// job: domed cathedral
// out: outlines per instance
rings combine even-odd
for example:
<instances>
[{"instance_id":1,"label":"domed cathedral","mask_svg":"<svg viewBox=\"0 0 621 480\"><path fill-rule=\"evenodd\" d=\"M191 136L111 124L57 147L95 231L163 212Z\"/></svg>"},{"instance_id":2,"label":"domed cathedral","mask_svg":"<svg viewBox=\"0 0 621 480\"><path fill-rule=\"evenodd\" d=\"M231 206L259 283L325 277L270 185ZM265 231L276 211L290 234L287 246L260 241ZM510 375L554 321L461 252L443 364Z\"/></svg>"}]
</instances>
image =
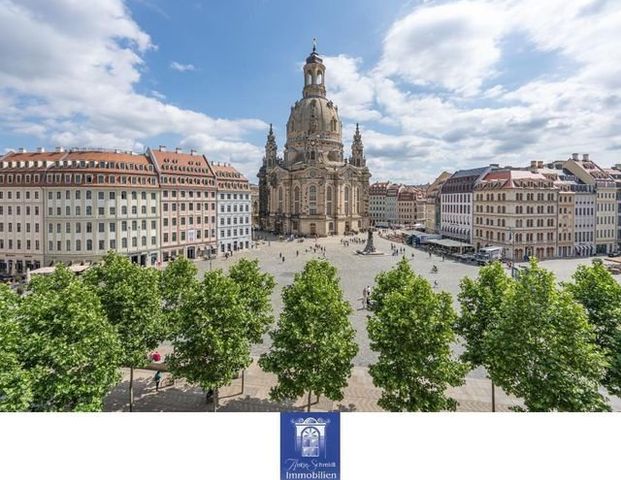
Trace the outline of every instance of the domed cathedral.
<instances>
[{"instance_id":1,"label":"domed cathedral","mask_svg":"<svg viewBox=\"0 0 621 480\"><path fill-rule=\"evenodd\" d=\"M303 67L304 79L303 97L292 106L287 125L287 138L283 158L278 158L276 141L271 124L268 135L262 167L259 172L260 225L262 229L281 234L315 235L324 236L362 230L369 226L368 207L369 181L370 175L366 162L358 124L353 138L351 156L344 158L342 138L342 125L336 104L326 98L325 79L326 69L314 45Z\"/></svg>"}]
</instances>

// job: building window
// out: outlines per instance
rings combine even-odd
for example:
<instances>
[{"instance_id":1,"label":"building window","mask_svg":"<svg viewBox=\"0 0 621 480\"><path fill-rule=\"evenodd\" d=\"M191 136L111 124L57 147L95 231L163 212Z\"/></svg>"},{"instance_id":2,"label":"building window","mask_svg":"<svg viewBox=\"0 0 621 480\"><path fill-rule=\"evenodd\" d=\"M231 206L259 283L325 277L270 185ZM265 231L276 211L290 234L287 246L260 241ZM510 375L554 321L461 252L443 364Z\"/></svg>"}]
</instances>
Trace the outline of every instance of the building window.
<instances>
[{"instance_id":1,"label":"building window","mask_svg":"<svg viewBox=\"0 0 621 480\"><path fill-rule=\"evenodd\" d=\"M308 190L309 194L309 214L314 215L317 213L317 191L316 186L312 185L311 185Z\"/></svg>"}]
</instances>

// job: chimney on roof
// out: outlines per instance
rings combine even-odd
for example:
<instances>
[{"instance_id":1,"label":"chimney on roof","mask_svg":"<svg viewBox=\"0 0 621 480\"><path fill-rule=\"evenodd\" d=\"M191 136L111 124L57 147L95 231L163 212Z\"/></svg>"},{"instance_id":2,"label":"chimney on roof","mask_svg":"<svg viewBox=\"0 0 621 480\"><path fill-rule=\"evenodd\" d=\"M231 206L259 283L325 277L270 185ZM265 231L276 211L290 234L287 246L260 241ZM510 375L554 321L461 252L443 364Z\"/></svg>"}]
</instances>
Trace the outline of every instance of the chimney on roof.
<instances>
[{"instance_id":1,"label":"chimney on roof","mask_svg":"<svg viewBox=\"0 0 621 480\"><path fill-rule=\"evenodd\" d=\"M193 156L196 154L196 150L192 149L190 151L190 155Z\"/></svg>"},{"instance_id":2,"label":"chimney on roof","mask_svg":"<svg viewBox=\"0 0 621 480\"><path fill-rule=\"evenodd\" d=\"M531 163L531 169L536 169L538 166L538 161L534 160L531 160L530 165Z\"/></svg>"},{"instance_id":3,"label":"chimney on roof","mask_svg":"<svg viewBox=\"0 0 621 480\"><path fill-rule=\"evenodd\" d=\"M159 145L159 151L162 152L166 152L166 146L164 145Z\"/></svg>"},{"instance_id":4,"label":"chimney on roof","mask_svg":"<svg viewBox=\"0 0 621 480\"><path fill-rule=\"evenodd\" d=\"M178 146L175 150L175 153L180 154L178 153L182 153L182 149L179 147Z\"/></svg>"},{"instance_id":5,"label":"chimney on roof","mask_svg":"<svg viewBox=\"0 0 621 480\"><path fill-rule=\"evenodd\" d=\"M572 160L579 160L579 154L577 153L572 153Z\"/></svg>"},{"instance_id":6,"label":"chimney on roof","mask_svg":"<svg viewBox=\"0 0 621 480\"><path fill-rule=\"evenodd\" d=\"M45 150L43 147L38 147L37 150L38 153L42 153L46 151Z\"/></svg>"},{"instance_id":7,"label":"chimney on roof","mask_svg":"<svg viewBox=\"0 0 621 480\"><path fill-rule=\"evenodd\" d=\"M538 168L542 168L544 167L544 163L543 160L539 160L541 161L537 161L537 166Z\"/></svg>"},{"instance_id":8,"label":"chimney on roof","mask_svg":"<svg viewBox=\"0 0 621 480\"><path fill-rule=\"evenodd\" d=\"M18 149L18 153L25 153L26 151L26 149L22 147L21 147L19 148Z\"/></svg>"},{"instance_id":9,"label":"chimney on roof","mask_svg":"<svg viewBox=\"0 0 621 480\"><path fill-rule=\"evenodd\" d=\"M117 154L121 153L120 152L120 150L118 149L114 149L114 153Z\"/></svg>"},{"instance_id":10,"label":"chimney on roof","mask_svg":"<svg viewBox=\"0 0 621 480\"><path fill-rule=\"evenodd\" d=\"M64 152L64 148L61 146L57 146L55 149L55 151L60 153Z\"/></svg>"},{"instance_id":11,"label":"chimney on roof","mask_svg":"<svg viewBox=\"0 0 621 480\"><path fill-rule=\"evenodd\" d=\"M583 161L589 161L589 154L587 153L585 154L583 154Z\"/></svg>"}]
</instances>

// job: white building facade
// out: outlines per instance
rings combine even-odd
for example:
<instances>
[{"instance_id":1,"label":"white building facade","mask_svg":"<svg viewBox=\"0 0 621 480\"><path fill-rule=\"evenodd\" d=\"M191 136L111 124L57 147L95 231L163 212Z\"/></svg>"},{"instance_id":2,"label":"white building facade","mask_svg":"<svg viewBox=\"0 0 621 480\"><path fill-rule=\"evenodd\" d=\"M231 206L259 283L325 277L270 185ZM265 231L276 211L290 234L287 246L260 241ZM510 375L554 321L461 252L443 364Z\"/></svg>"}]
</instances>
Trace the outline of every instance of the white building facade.
<instances>
[{"instance_id":1,"label":"white building facade","mask_svg":"<svg viewBox=\"0 0 621 480\"><path fill-rule=\"evenodd\" d=\"M217 201L218 221L217 232L218 253L223 254L251 248L252 244L252 202L250 185L247 179L233 167L228 164L217 164L211 164L217 180Z\"/></svg>"},{"instance_id":2,"label":"white building facade","mask_svg":"<svg viewBox=\"0 0 621 480\"><path fill-rule=\"evenodd\" d=\"M473 197L474 187L481 178L490 171L491 167L485 167L474 169L457 171L442 185L440 199L440 226L439 233L444 236L452 239L472 244L473 242L473 233L472 229L473 221Z\"/></svg>"}]
</instances>

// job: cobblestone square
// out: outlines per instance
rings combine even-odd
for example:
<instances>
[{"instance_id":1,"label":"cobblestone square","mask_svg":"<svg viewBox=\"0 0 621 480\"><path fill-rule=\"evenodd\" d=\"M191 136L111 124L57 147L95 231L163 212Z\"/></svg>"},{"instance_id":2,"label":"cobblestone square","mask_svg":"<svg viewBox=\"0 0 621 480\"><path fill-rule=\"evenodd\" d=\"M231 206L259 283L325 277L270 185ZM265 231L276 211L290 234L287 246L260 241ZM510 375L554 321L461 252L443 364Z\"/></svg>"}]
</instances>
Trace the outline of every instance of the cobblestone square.
<instances>
[{"instance_id":1,"label":"cobblestone square","mask_svg":"<svg viewBox=\"0 0 621 480\"><path fill-rule=\"evenodd\" d=\"M405 248L405 254L391 255L391 242L375 234L375 247L386 255L361 257L354 252L364 247L364 243L353 243L352 238L364 239L362 235L345 238L350 241L348 247L342 244L343 237L320 238L316 243L326 248L326 259L336 266L341 276L341 284L346 298L354 309L351 320L356 332L360 350L354 361L355 366L342 402L333 402L322 397L313 410L368 411L382 411L377 402L381 393L373 384L367 368L376 358L370 347L366 329L368 311L362 308L362 289L368 285L373 287L375 275L392 267L405 255L417 273L438 284L438 290L445 290L453 296L455 308L459 308L456 297L459 290L459 282L465 276L476 276L479 267L442 258L402 244L394 243L397 247ZM302 242L273 239L259 242L257 248L236 253L229 259L221 257L211 260L196 260L200 276L210 269L226 269L242 257L258 259L262 268L274 275L277 283L273 296L274 313L277 317L282 308L281 289L292 282L295 274L312 258L324 258L322 253L311 251L315 242L307 239ZM136 411L212 411L212 405L205 402L204 392L182 380L176 380L175 384L155 392L152 371L138 370L135 375ZM269 388L274 385L275 377L262 371L255 362L246 372L244 393L239 379L220 391L219 411L278 411L304 408L304 399L286 403L277 403L269 400ZM458 411L491 411L491 385L481 368L468 373L464 386L449 389L447 393L458 401ZM549 260L542 262L544 267L553 271L559 281L568 281L579 264L590 264L593 258L575 258L563 260ZM128 372L123 370L124 379L105 400L105 411L127 411ZM496 407L498 411L508 411L513 406L519 405L520 401L496 389ZM265 337L263 344L254 346L253 353L255 359L269 348L269 337ZM621 412L621 399L611 397L612 409ZM430 273L434 264L438 267L438 273ZM456 354L461 351L460 345L455 345ZM164 345L160 351L165 354L168 348Z\"/></svg>"}]
</instances>

